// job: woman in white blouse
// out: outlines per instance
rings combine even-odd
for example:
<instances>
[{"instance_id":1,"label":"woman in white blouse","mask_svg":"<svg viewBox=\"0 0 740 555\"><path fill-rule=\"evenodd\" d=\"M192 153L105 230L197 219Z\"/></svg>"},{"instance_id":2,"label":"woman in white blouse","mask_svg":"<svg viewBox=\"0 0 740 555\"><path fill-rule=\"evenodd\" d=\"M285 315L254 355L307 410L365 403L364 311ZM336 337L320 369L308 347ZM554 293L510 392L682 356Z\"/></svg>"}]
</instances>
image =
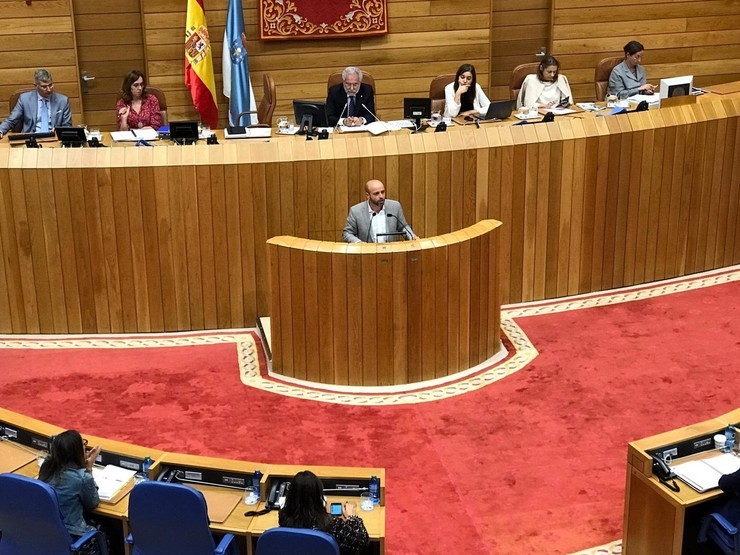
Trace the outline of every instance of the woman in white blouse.
<instances>
[{"instance_id":1,"label":"woman in white blouse","mask_svg":"<svg viewBox=\"0 0 740 555\"><path fill-rule=\"evenodd\" d=\"M537 73L528 75L524 80L517 99L517 109L523 106L535 109L541 108L566 107L572 103L572 93L567 78L559 73L560 64L557 59L552 56L546 56L539 65Z\"/></svg>"},{"instance_id":2,"label":"woman in white blouse","mask_svg":"<svg viewBox=\"0 0 740 555\"><path fill-rule=\"evenodd\" d=\"M445 87L445 117L470 116L474 115L485 116L489 107L490 101L476 81L476 72L474 66L470 64L463 64L457 71L454 81Z\"/></svg>"}]
</instances>

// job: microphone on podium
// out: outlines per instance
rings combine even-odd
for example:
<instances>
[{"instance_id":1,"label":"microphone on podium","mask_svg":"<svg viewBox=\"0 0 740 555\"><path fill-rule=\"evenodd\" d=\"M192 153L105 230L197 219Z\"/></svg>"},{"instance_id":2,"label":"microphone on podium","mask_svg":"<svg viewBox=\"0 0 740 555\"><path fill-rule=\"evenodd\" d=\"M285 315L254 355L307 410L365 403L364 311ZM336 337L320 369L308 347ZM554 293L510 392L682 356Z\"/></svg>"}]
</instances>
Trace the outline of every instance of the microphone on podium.
<instances>
[{"instance_id":1,"label":"microphone on podium","mask_svg":"<svg viewBox=\"0 0 740 555\"><path fill-rule=\"evenodd\" d=\"M414 238L414 234L410 227L410 226L401 220L396 215L391 213L387 213L387 217L389 218L393 217L394 218L402 225L402 229L404 233L408 235L408 239L411 240L415 239Z\"/></svg>"},{"instance_id":2,"label":"microphone on podium","mask_svg":"<svg viewBox=\"0 0 740 555\"><path fill-rule=\"evenodd\" d=\"M361 106L369 113L374 117L375 121L380 121L380 120L375 113L370 110L364 103L361 103Z\"/></svg>"},{"instance_id":3,"label":"microphone on podium","mask_svg":"<svg viewBox=\"0 0 740 555\"><path fill-rule=\"evenodd\" d=\"M377 213L373 211L371 215L369 226L365 243L370 243L370 235L371 237L373 219L377 214Z\"/></svg>"}]
</instances>

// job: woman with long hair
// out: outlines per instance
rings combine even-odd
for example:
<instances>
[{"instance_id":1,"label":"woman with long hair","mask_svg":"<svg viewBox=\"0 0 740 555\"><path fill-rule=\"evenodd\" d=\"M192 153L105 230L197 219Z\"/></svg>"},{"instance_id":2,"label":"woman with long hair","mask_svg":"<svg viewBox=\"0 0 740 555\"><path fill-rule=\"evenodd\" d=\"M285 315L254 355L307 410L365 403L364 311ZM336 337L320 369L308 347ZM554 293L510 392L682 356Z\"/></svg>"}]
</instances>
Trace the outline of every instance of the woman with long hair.
<instances>
[{"instance_id":1,"label":"woman with long hair","mask_svg":"<svg viewBox=\"0 0 740 555\"><path fill-rule=\"evenodd\" d=\"M162 126L162 119L159 102L155 95L146 93L146 81L143 73L137 70L132 70L124 77L116 106L117 118L117 129L124 131L146 127L150 127L157 130Z\"/></svg>"},{"instance_id":2,"label":"woman with long hair","mask_svg":"<svg viewBox=\"0 0 740 555\"><path fill-rule=\"evenodd\" d=\"M355 514L355 504L347 502L343 506L342 516L333 517L327 512L323 495L323 486L321 481L313 472L306 470L298 473L292 480L288 489L284 507L280 509L278 521L280 526L299 528L307 528L327 532L335 538L339 546L341 555L350 555L358 553L365 549L369 544L369 536L361 518Z\"/></svg>"},{"instance_id":3,"label":"woman with long hair","mask_svg":"<svg viewBox=\"0 0 740 555\"><path fill-rule=\"evenodd\" d=\"M96 528L85 521L83 513L98 506L99 498L96 484L92 475L93 464L100 451L100 447L87 448L79 432L75 430L68 430L57 435L51 441L50 454L40 468L39 479L51 485L56 492L63 521L69 532L75 539ZM106 553L105 540L99 542L97 553Z\"/></svg>"},{"instance_id":4,"label":"woman with long hair","mask_svg":"<svg viewBox=\"0 0 740 555\"><path fill-rule=\"evenodd\" d=\"M522 84L517 100L517 108L525 107L537 108L568 107L572 102L572 94L567 78L559 72L560 66L559 62L555 57L547 55L540 63L536 74L527 75Z\"/></svg>"},{"instance_id":5,"label":"woman with long hair","mask_svg":"<svg viewBox=\"0 0 740 555\"><path fill-rule=\"evenodd\" d=\"M467 116L472 115L485 116L491 102L477 83L475 67L471 64L463 64L457 70L454 81L445 87L445 117Z\"/></svg>"}]
</instances>

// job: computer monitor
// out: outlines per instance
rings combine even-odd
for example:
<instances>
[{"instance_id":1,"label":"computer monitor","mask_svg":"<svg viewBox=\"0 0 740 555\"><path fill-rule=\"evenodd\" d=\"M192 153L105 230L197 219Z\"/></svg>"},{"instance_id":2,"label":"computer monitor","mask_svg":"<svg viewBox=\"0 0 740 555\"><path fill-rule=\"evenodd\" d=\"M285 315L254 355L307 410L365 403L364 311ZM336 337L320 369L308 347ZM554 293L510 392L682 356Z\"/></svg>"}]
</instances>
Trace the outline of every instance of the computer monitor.
<instances>
[{"instance_id":1,"label":"computer monitor","mask_svg":"<svg viewBox=\"0 0 740 555\"><path fill-rule=\"evenodd\" d=\"M326 106L325 102L300 100L293 100L293 104L295 120L299 128L299 134L312 134L315 127L328 127L328 122L326 112Z\"/></svg>"},{"instance_id":2,"label":"computer monitor","mask_svg":"<svg viewBox=\"0 0 740 555\"><path fill-rule=\"evenodd\" d=\"M170 131L170 137L173 142L180 145L193 144L199 139L199 125L197 121L173 121L169 123Z\"/></svg>"},{"instance_id":3,"label":"computer monitor","mask_svg":"<svg viewBox=\"0 0 740 555\"><path fill-rule=\"evenodd\" d=\"M686 75L688 76L683 76L664 79L661 79L659 85L660 98L663 99L671 98L681 96L687 96L691 94L693 79L693 75Z\"/></svg>"},{"instance_id":4,"label":"computer monitor","mask_svg":"<svg viewBox=\"0 0 740 555\"><path fill-rule=\"evenodd\" d=\"M85 130L83 127L57 127L55 130L58 140L61 141L63 147L82 147L87 141Z\"/></svg>"},{"instance_id":5,"label":"computer monitor","mask_svg":"<svg viewBox=\"0 0 740 555\"><path fill-rule=\"evenodd\" d=\"M431 118L431 98L404 98L404 119L413 119L418 130L421 126L421 118Z\"/></svg>"}]
</instances>

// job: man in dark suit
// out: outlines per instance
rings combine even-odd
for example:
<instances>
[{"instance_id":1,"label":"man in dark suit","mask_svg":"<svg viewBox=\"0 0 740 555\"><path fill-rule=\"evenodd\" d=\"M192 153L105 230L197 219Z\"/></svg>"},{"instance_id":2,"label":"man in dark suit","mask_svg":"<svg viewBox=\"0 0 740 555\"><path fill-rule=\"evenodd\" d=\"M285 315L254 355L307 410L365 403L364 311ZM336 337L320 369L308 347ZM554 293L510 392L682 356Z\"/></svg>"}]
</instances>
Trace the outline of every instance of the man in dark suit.
<instances>
[{"instance_id":1,"label":"man in dark suit","mask_svg":"<svg viewBox=\"0 0 740 555\"><path fill-rule=\"evenodd\" d=\"M343 233L343 240L350 243L363 242L387 242L402 238L411 239L419 239L407 223L400 203L396 201L385 198L385 189L383 183L378 180L370 180L365 184L366 200L351 207ZM399 233L403 235L382 236L384 233Z\"/></svg>"},{"instance_id":2,"label":"man in dark suit","mask_svg":"<svg viewBox=\"0 0 740 555\"><path fill-rule=\"evenodd\" d=\"M0 138L9 131L13 130L18 123L22 122L22 132L26 133L43 132L48 132L57 127L66 127L72 125L72 118L69 100L65 95L53 92L54 84L50 73L44 69L38 69L34 75L34 79L36 90L21 94L16 105L12 108L8 117L0 126Z\"/></svg>"},{"instance_id":3,"label":"man in dark suit","mask_svg":"<svg viewBox=\"0 0 740 555\"><path fill-rule=\"evenodd\" d=\"M329 89L326 104L327 119L330 126L336 126L340 119L345 126L355 126L376 121L373 90L371 86L362 83L362 71L356 67L346 67L342 73L342 83L333 86Z\"/></svg>"}]
</instances>

